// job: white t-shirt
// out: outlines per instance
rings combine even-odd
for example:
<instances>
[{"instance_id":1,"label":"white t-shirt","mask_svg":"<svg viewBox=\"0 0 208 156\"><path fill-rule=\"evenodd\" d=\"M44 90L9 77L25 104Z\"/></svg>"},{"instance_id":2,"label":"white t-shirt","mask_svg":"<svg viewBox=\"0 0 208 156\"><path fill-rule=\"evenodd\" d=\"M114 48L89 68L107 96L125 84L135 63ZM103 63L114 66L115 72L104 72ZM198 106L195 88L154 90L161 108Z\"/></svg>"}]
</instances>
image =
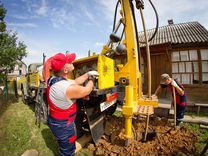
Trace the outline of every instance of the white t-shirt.
<instances>
[{"instance_id":1,"label":"white t-shirt","mask_svg":"<svg viewBox=\"0 0 208 156\"><path fill-rule=\"evenodd\" d=\"M66 95L68 87L74 84L75 84L74 80L62 80L52 85L50 89L50 93L49 97L53 104L57 107L65 110L72 106L72 105L75 101L76 100L71 100L66 97Z\"/></svg>"}]
</instances>

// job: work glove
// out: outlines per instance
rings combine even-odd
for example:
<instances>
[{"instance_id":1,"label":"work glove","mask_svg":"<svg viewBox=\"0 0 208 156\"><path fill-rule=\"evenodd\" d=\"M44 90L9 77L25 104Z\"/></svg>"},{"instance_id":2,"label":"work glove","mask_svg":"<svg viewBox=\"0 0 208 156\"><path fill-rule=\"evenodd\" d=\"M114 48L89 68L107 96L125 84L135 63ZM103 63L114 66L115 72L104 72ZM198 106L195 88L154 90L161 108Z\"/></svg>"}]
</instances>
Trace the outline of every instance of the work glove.
<instances>
[{"instance_id":1,"label":"work glove","mask_svg":"<svg viewBox=\"0 0 208 156\"><path fill-rule=\"evenodd\" d=\"M90 71L88 72L87 73L88 77L88 81L91 80L92 80L95 86L96 86L98 80L99 74L97 71Z\"/></svg>"},{"instance_id":2,"label":"work glove","mask_svg":"<svg viewBox=\"0 0 208 156\"><path fill-rule=\"evenodd\" d=\"M87 72L87 73L89 77L91 76L95 77L99 77L99 73L96 71L91 71Z\"/></svg>"},{"instance_id":3,"label":"work glove","mask_svg":"<svg viewBox=\"0 0 208 156\"><path fill-rule=\"evenodd\" d=\"M172 80L171 85L175 87L176 89L178 87L177 82L176 84L175 80Z\"/></svg>"}]
</instances>

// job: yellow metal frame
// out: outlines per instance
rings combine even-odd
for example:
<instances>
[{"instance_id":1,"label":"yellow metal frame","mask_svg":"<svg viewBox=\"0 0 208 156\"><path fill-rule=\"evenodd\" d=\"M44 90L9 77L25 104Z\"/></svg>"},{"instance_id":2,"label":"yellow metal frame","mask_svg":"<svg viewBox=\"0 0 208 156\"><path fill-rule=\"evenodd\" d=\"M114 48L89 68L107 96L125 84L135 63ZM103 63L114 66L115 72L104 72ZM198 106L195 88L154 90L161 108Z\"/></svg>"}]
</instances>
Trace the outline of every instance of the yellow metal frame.
<instances>
[{"instance_id":1,"label":"yellow metal frame","mask_svg":"<svg viewBox=\"0 0 208 156\"><path fill-rule=\"evenodd\" d=\"M38 88L40 85L40 74L38 73L34 73L29 75L29 81L30 79L29 83L30 88L31 87Z\"/></svg>"},{"instance_id":2,"label":"yellow metal frame","mask_svg":"<svg viewBox=\"0 0 208 156\"><path fill-rule=\"evenodd\" d=\"M98 60L98 71L100 75L99 76L98 83L98 87L99 89L103 89L110 88L115 86L114 75L114 60L111 59L103 55L99 55Z\"/></svg>"},{"instance_id":3,"label":"yellow metal frame","mask_svg":"<svg viewBox=\"0 0 208 156\"><path fill-rule=\"evenodd\" d=\"M138 105L141 106L153 106L155 108L159 107L158 106L158 100L146 99L141 98L139 99L138 100Z\"/></svg>"}]
</instances>

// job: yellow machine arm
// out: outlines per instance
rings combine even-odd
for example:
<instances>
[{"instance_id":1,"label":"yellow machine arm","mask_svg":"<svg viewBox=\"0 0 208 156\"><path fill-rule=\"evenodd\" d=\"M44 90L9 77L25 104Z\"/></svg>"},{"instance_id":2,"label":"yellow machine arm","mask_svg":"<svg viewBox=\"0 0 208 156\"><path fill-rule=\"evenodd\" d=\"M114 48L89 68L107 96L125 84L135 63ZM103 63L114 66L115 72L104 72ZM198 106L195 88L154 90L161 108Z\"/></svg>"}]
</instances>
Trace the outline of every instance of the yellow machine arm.
<instances>
[{"instance_id":1,"label":"yellow machine arm","mask_svg":"<svg viewBox=\"0 0 208 156\"><path fill-rule=\"evenodd\" d=\"M123 108L123 113L126 119L125 128L125 132L128 139L132 137L132 122L133 112L137 112L137 98L141 96L141 72L139 71L138 60L138 47L136 30L134 20L132 15L132 11L130 1L127 0L123 0L122 3L123 5L125 30L125 42L127 49L127 63L125 66L124 70L121 70L122 73L123 71L128 73L129 84L126 88L126 103Z\"/></svg>"},{"instance_id":2,"label":"yellow machine arm","mask_svg":"<svg viewBox=\"0 0 208 156\"><path fill-rule=\"evenodd\" d=\"M139 45L137 28L135 16L134 8L140 9L140 14L141 14L145 35L146 31L144 20L142 9L143 9L142 2L141 0L135 0L136 7L135 8L132 0L119 0L116 6L117 8L120 3L121 11L120 10L121 17L116 27L115 28L115 24L113 33L110 37L109 43L103 48L102 54L110 57L114 54L115 61L118 68L118 69L115 73L115 81L122 84L125 84L125 104L123 107L123 113L125 117L126 121L125 128L125 135L128 141L132 136L132 119L135 114L141 113L148 116L154 113L153 107L158 107L157 99L152 100L151 95L151 71L149 45L148 40L146 34L145 36L147 57L148 71L148 95L144 97L142 90L142 78L140 68L141 54ZM117 35L122 24L123 24L123 33L120 38ZM122 62L123 56L127 57L126 63L119 64ZM146 112L138 109L142 107L145 107ZM122 40L123 35L126 37ZM121 59L119 62L119 57Z\"/></svg>"}]
</instances>

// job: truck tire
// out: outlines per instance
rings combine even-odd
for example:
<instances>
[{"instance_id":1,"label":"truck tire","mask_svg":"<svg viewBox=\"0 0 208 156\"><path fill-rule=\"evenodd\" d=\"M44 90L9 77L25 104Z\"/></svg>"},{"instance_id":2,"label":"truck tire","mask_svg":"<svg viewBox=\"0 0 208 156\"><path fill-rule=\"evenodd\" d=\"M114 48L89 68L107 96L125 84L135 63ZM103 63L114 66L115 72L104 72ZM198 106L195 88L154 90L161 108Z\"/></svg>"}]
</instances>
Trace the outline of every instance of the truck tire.
<instances>
[{"instance_id":1,"label":"truck tire","mask_svg":"<svg viewBox=\"0 0 208 156\"><path fill-rule=\"evenodd\" d=\"M46 93L44 93L44 89L40 89L40 90L37 95L35 106L35 110L36 122L37 123L40 125L41 122L45 124L47 124L48 116L48 106Z\"/></svg>"},{"instance_id":2,"label":"truck tire","mask_svg":"<svg viewBox=\"0 0 208 156\"><path fill-rule=\"evenodd\" d=\"M21 84L21 90L22 94L21 97L22 95L22 100L24 104L28 104L28 101L26 96L24 92L23 86Z\"/></svg>"},{"instance_id":3,"label":"truck tire","mask_svg":"<svg viewBox=\"0 0 208 156\"><path fill-rule=\"evenodd\" d=\"M87 116L85 111L84 110L83 105L83 101L82 99L78 99L77 102L77 109L78 107L77 115L75 121L76 128L77 138L79 138L88 131L90 130L89 125L87 120Z\"/></svg>"}]
</instances>

